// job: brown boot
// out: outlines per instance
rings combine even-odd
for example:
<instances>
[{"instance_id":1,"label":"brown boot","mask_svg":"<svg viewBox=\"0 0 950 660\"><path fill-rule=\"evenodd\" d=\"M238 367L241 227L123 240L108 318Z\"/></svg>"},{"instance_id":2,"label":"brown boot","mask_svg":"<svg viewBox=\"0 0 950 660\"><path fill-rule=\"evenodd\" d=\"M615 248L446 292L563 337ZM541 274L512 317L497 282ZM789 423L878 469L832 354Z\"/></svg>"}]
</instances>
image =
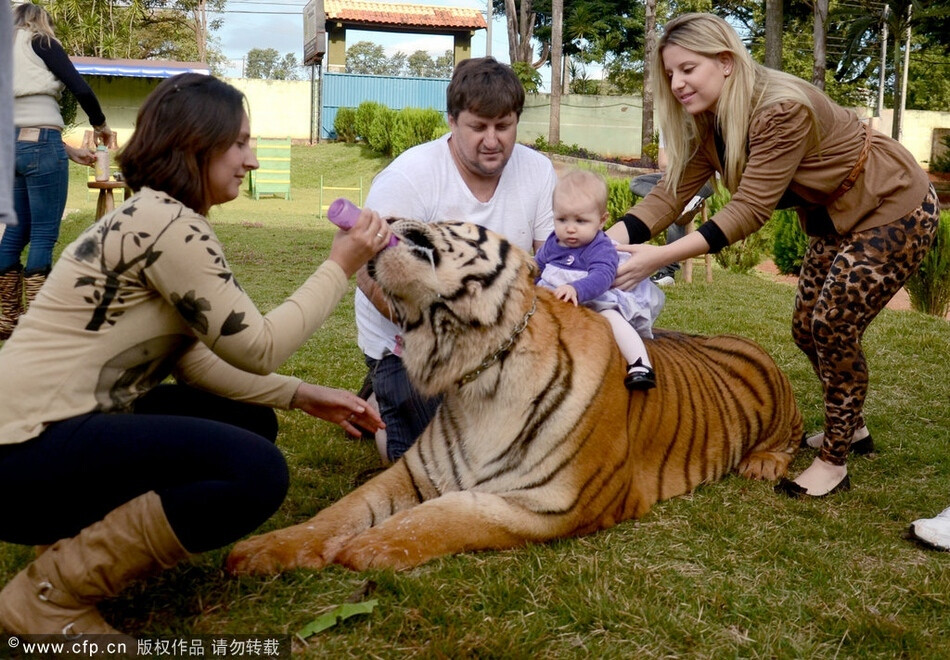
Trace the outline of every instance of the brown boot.
<instances>
[{"instance_id":1,"label":"brown boot","mask_svg":"<svg viewBox=\"0 0 950 660\"><path fill-rule=\"evenodd\" d=\"M172 566L188 556L169 524L159 497L153 490L122 505L72 538L56 542L13 578L0 593L0 627L9 634L114 634L118 632L104 621L95 606L97 602L116 595L135 579Z\"/></svg>"},{"instance_id":2,"label":"brown boot","mask_svg":"<svg viewBox=\"0 0 950 660\"><path fill-rule=\"evenodd\" d=\"M12 333L22 312L23 278L22 266L18 264L0 274L0 340L7 340Z\"/></svg>"},{"instance_id":3,"label":"brown boot","mask_svg":"<svg viewBox=\"0 0 950 660\"><path fill-rule=\"evenodd\" d=\"M25 302L22 309L24 313L29 307L32 302L45 282L50 270L42 270L44 271L35 272L28 274L24 274L23 279L23 290Z\"/></svg>"}]
</instances>

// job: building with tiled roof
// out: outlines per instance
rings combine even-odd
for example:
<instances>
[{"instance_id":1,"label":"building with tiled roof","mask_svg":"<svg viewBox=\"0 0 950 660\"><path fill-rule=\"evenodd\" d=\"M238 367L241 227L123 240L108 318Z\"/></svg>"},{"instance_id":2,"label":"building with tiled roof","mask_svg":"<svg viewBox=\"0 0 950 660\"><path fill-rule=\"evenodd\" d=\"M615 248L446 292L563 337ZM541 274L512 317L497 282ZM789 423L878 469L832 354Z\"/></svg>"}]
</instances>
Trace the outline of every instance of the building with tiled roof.
<instances>
[{"instance_id":1,"label":"building with tiled roof","mask_svg":"<svg viewBox=\"0 0 950 660\"><path fill-rule=\"evenodd\" d=\"M312 59L311 51L316 52L322 47L326 51L326 59L329 70L342 70L345 64L346 48L346 32L347 28L370 31L449 35L454 37L455 62L471 57L471 39L476 30L488 28L484 17L478 9L356 0L311 0L304 11L305 61ZM317 61L322 60L322 50ZM327 49L327 35L330 41Z\"/></svg>"},{"instance_id":2,"label":"building with tiled roof","mask_svg":"<svg viewBox=\"0 0 950 660\"><path fill-rule=\"evenodd\" d=\"M442 34L446 31L483 29L487 27L485 19L481 12L477 9L383 2L369 2L357 0L323 0L327 22L336 21L345 23L349 28L372 29L381 27L401 31L420 32L423 27Z\"/></svg>"}]
</instances>

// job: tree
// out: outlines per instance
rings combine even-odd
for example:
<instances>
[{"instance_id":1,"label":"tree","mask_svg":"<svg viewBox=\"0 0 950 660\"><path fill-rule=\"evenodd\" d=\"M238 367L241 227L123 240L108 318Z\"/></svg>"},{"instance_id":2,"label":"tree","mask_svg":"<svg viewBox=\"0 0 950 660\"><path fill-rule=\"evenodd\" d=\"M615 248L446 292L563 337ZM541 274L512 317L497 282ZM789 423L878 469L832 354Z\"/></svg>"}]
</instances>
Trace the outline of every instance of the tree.
<instances>
[{"instance_id":1,"label":"tree","mask_svg":"<svg viewBox=\"0 0 950 660\"><path fill-rule=\"evenodd\" d=\"M898 136L904 102L901 90L904 58L902 54L909 32L917 36L917 44L950 48L950 35L946 30L950 15L944 3L924 3L917 0L888 0L882 1L864 0L856 7L842 5L833 20L846 29L846 46L837 64L837 78L842 81L859 77L875 80L870 74L881 61L874 56L880 51L879 37L885 24L892 40L893 54L891 61L893 74L884 76L892 84L893 95L894 121L892 128L892 137Z\"/></svg>"},{"instance_id":2,"label":"tree","mask_svg":"<svg viewBox=\"0 0 950 660\"><path fill-rule=\"evenodd\" d=\"M384 75L397 76L403 76L407 75L408 57L405 53L398 51L389 58L384 71Z\"/></svg>"},{"instance_id":3,"label":"tree","mask_svg":"<svg viewBox=\"0 0 950 660\"><path fill-rule=\"evenodd\" d=\"M408 56L407 63L407 67L408 75L415 77L433 77L432 74L435 64L429 53L423 50L418 50Z\"/></svg>"},{"instance_id":4,"label":"tree","mask_svg":"<svg viewBox=\"0 0 950 660\"><path fill-rule=\"evenodd\" d=\"M382 46L368 41L360 41L347 48L345 69L347 73L383 75L389 70L389 61Z\"/></svg>"},{"instance_id":5,"label":"tree","mask_svg":"<svg viewBox=\"0 0 950 660\"><path fill-rule=\"evenodd\" d=\"M639 50L643 35L642 12L639 3L632 3L627 0L564 0L563 13L563 50L561 54L568 61L567 70L575 70L574 59L587 63L596 62L605 67L612 58L626 58L631 50ZM552 40L552 0L493 0L493 11L506 17L509 39L509 55L512 65L524 82L533 78L527 68L539 68L547 62ZM540 50L539 55L535 57L535 46Z\"/></svg>"},{"instance_id":6,"label":"tree","mask_svg":"<svg viewBox=\"0 0 950 660\"><path fill-rule=\"evenodd\" d=\"M826 41L829 0L813 0L813 7L814 11L813 26L814 62L811 82L820 89L825 89L825 73L827 66L827 58Z\"/></svg>"},{"instance_id":7,"label":"tree","mask_svg":"<svg viewBox=\"0 0 950 660\"><path fill-rule=\"evenodd\" d=\"M222 19L215 19L209 23L208 16L208 11L219 12L224 10L227 0L173 0L167 3L157 0L162 4L168 4L169 8L189 17L186 22L188 27L193 33L197 47L198 61L207 62L209 30L218 30L222 24Z\"/></svg>"},{"instance_id":8,"label":"tree","mask_svg":"<svg viewBox=\"0 0 950 660\"><path fill-rule=\"evenodd\" d=\"M645 0L645 6L643 64L642 118L641 129L641 145L646 145L653 142L654 128L654 103L652 77L658 73L653 71L650 65L656 46L656 0Z\"/></svg>"},{"instance_id":9,"label":"tree","mask_svg":"<svg viewBox=\"0 0 950 660\"><path fill-rule=\"evenodd\" d=\"M281 59L277 50L272 48L265 49L251 49L247 54L246 59L245 76L249 78L283 80L300 80L300 66L294 53L287 53Z\"/></svg>"},{"instance_id":10,"label":"tree","mask_svg":"<svg viewBox=\"0 0 950 660\"><path fill-rule=\"evenodd\" d=\"M516 0L504 0L504 13L506 17L509 47L509 59L512 64L519 62L527 64L537 69L547 60L548 49L547 45L538 59L534 60L534 48L532 40L537 19L537 15L532 6L534 0L521 0L516 4Z\"/></svg>"},{"instance_id":11,"label":"tree","mask_svg":"<svg viewBox=\"0 0 950 660\"><path fill-rule=\"evenodd\" d=\"M435 63L434 77L441 78L451 78L455 65L455 59L453 50L447 49L442 55L436 58Z\"/></svg>"},{"instance_id":12,"label":"tree","mask_svg":"<svg viewBox=\"0 0 950 660\"><path fill-rule=\"evenodd\" d=\"M562 89L562 65L561 58L563 49L562 42L563 16L563 0L552 0L552 29L551 62L552 71L551 80L551 98L549 124L549 132L548 143L557 145L560 141L560 108Z\"/></svg>"},{"instance_id":13,"label":"tree","mask_svg":"<svg viewBox=\"0 0 950 660\"><path fill-rule=\"evenodd\" d=\"M454 56L453 51L447 50L440 56L433 60L432 56L427 52L423 50L417 50L413 54L409 55L406 61L406 71L409 76L428 78L450 78L454 66Z\"/></svg>"},{"instance_id":14,"label":"tree","mask_svg":"<svg viewBox=\"0 0 950 660\"><path fill-rule=\"evenodd\" d=\"M782 69L783 19L783 0L765 0L766 15L765 24L765 53L764 66L778 70Z\"/></svg>"},{"instance_id":15,"label":"tree","mask_svg":"<svg viewBox=\"0 0 950 660\"><path fill-rule=\"evenodd\" d=\"M436 78L450 78L454 67L454 51L448 50L434 60L430 54L425 51L419 50L408 56L404 53L398 52L388 58L382 46L368 41L360 41L347 49L345 72L350 73L370 75L405 76Z\"/></svg>"},{"instance_id":16,"label":"tree","mask_svg":"<svg viewBox=\"0 0 950 660\"><path fill-rule=\"evenodd\" d=\"M925 51L912 55L912 65L909 70L906 103L907 108L923 110L939 110L946 111L950 106L950 56L944 54L937 49L932 48Z\"/></svg>"},{"instance_id":17,"label":"tree","mask_svg":"<svg viewBox=\"0 0 950 660\"><path fill-rule=\"evenodd\" d=\"M223 10L226 0L48 0L46 7L55 21L57 36L69 54L110 58L163 59L206 62L214 69L222 64L223 58L210 33L220 28L221 20L207 21L207 12Z\"/></svg>"}]
</instances>

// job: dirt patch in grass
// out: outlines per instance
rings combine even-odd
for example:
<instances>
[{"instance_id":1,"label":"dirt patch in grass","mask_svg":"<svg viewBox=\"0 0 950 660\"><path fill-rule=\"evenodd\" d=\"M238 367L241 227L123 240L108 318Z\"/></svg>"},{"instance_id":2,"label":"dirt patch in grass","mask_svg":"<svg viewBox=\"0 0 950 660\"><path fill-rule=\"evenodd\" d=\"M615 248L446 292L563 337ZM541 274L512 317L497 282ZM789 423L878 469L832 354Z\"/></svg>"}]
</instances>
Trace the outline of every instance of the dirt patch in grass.
<instances>
[{"instance_id":1,"label":"dirt patch in grass","mask_svg":"<svg viewBox=\"0 0 950 660\"><path fill-rule=\"evenodd\" d=\"M757 270L767 275L774 281L797 285L798 276L792 275L782 275L775 264L772 260L766 260L757 265ZM912 308L908 294L906 290L902 287L886 306L887 309L902 311L911 310ZM945 318L950 322L950 312Z\"/></svg>"}]
</instances>

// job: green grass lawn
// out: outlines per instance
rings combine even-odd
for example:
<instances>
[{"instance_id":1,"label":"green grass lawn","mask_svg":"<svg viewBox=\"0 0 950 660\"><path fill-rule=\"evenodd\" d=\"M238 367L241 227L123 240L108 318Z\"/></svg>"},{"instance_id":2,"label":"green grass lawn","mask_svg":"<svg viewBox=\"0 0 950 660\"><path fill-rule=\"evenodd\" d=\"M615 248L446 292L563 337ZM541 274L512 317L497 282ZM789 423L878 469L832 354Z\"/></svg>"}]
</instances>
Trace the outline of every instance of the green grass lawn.
<instances>
[{"instance_id":1,"label":"green grass lawn","mask_svg":"<svg viewBox=\"0 0 950 660\"><path fill-rule=\"evenodd\" d=\"M950 506L950 322L915 312L883 311L864 336L872 382L865 413L879 453L850 461L853 490L825 500L800 502L774 495L771 485L733 477L655 506L645 517L593 535L510 551L474 553L440 559L408 572L375 571L355 573L336 567L317 572L296 571L270 578L228 577L221 568L228 548L205 554L130 591L101 609L117 628L141 636L223 633L294 633L321 614L367 588L380 603L372 614L351 618L297 646L309 657L694 658L950 658L950 554L927 551L901 537L909 521ZM368 180L385 161L359 159L359 146L295 147L293 200L243 198L212 212L212 220L243 286L265 312L291 292L327 254L333 229L315 213L319 173L335 172L346 186L358 162ZM670 289L658 326L697 333L737 332L764 345L790 377L809 432L821 427L821 391L806 359L791 342L790 325L794 288L756 274L735 274L716 269L713 283L678 284ZM291 465L292 487L286 502L261 531L303 521L351 490L361 472L379 465L374 446L349 439L336 427L297 413L281 413L282 433L279 442ZM357 389L365 371L355 340L352 297L348 297L326 324L281 370L322 384ZM69 202L75 210L63 224L64 243L92 221L93 201L86 198L81 172ZM33 549L0 543L0 583L28 564ZM795 473L807 466L815 452L805 450L791 467Z\"/></svg>"}]
</instances>

